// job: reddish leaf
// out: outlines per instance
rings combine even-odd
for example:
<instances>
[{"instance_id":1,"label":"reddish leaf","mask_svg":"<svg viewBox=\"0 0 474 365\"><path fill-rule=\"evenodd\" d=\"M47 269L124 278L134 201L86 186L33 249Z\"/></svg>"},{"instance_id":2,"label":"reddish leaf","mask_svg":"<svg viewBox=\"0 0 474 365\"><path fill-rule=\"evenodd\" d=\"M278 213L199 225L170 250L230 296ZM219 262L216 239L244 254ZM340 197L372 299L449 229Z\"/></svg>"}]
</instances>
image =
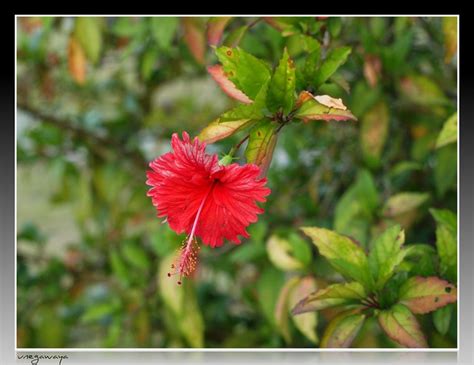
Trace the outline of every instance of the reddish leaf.
<instances>
[{"instance_id":1,"label":"reddish leaf","mask_svg":"<svg viewBox=\"0 0 474 365\"><path fill-rule=\"evenodd\" d=\"M420 326L415 317L408 308L401 304L396 304L391 309L382 311L378 314L378 320L380 325L386 334L393 340L404 346L414 348L421 348L428 347L426 340L421 330Z\"/></svg>"},{"instance_id":2,"label":"reddish leaf","mask_svg":"<svg viewBox=\"0 0 474 365\"><path fill-rule=\"evenodd\" d=\"M203 129L198 136L199 140L206 143L210 144L227 137L246 127L247 125L253 121L250 119L244 119L232 121L221 122L220 119L216 119Z\"/></svg>"},{"instance_id":3,"label":"reddish leaf","mask_svg":"<svg viewBox=\"0 0 474 365\"><path fill-rule=\"evenodd\" d=\"M288 314L289 298L291 292L300 279L297 277L293 277L287 281L281 290L275 307L275 321L278 326L277 327L281 334L284 338L288 344L291 340L291 336L289 328L289 318Z\"/></svg>"},{"instance_id":4,"label":"reddish leaf","mask_svg":"<svg viewBox=\"0 0 474 365\"><path fill-rule=\"evenodd\" d=\"M367 81L371 87L375 87L377 84L381 71L381 67L382 65L379 57L374 55L366 55L364 61L364 67L363 72L365 77Z\"/></svg>"},{"instance_id":5,"label":"reddish leaf","mask_svg":"<svg viewBox=\"0 0 474 365\"><path fill-rule=\"evenodd\" d=\"M231 97L241 102L248 104L252 103L252 100L247 97L243 92L236 88L235 84L227 78L223 69L222 65L215 65L213 66L209 66L207 69L209 73L225 93Z\"/></svg>"},{"instance_id":6,"label":"reddish leaf","mask_svg":"<svg viewBox=\"0 0 474 365\"><path fill-rule=\"evenodd\" d=\"M342 102L342 100L333 98L327 95L315 96L306 91L302 91L299 96L296 105L298 108L295 114L295 118L301 119L305 122L312 120L326 120L324 121L334 120L339 121L352 120L356 121L357 119L347 108Z\"/></svg>"},{"instance_id":7,"label":"reddish leaf","mask_svg":"<svg viewBox=\"0 0 474 365\"><path fill-rule=\"evenodd\" d=\"M69 71L74 80L79 84L83 84L85 82L86 74L86 58L85 53L78 41L74 38L72 36L69 40L68 49L68 61Z\"/></svg>"},{"instance_id":8,"label":"reddish leaf","mask_svg":"<svg viewBox=\"0 0 474 365\"><path fill-rule=\"evenodd\" d=\"M182 18L182 22L184 29L184 39L190 51L198 63L204 64L205 48L205 44L206 44L203 26L201 24L199 19L190 17Z\"/></svg>"},{"instance_id":9,"label":"reddish leaf","mask_svg":"<svg viewBox=\"0 0 474 365\"><path fill-rule=\"evenodd\" d=\"M350 283L332 284L326 288L320 289L308 295L297 303L297 305L293 308L292 312L294 315L323 309L337 306L348 305L357 305L365 298L366 294L362 285L357 282L352 282Z\"/></svg>"},{"instance_id":10,"label":"reddish leaf","mask_svg":"<svg viewBox=\"0 0 474 365\"><path fill-rule=\"evenodd\" d=\"M265 176L272 159L273 153L277 139L277 134L275 133L276 127L275 123L265 120L255 126L251 131L249 137L249 141L245 153L247 163L253 163L261 168L261 176Z\"/></svg>"},{"instance_id":11,"label":"reddish leaf","mask_svg":"<svg viewBox=\"0 0 474 365\"><path fill-rule=\"evenodd\" d=\"M302 333L310 340L314 343L317 344L319 341L318 335L316 330L318 319L318 315L315 311L311 313L307 313L301 314L297 316L292 316L293 321L298 330ZM308 276L301 278L297 285L292 291L289 298L289 305L291 309L296 306L298 302L299 302L312 292L316 291L317 287L317 283L315 279L311 276Z\"/></svg>"},{"instance_id":12,"label":"reddish leaf","mask_svg":"<svg viewBox=\"0 0 474 365\"><path fill-rule=\"evenodd\" d=\"M207 26L207 39L209 45L214 46L220 43L222 36L224 30L226 26L231 19L231 17L213 17L208 21Z\"/></svg>"},{"instance_id":13,"label":"reddish leaf","mask_svg":"<svg viewBox=\"0 0 474 365\"><path fill-rule=\"evenodd\" d=\"M363 324L366 316L363 314L358 313L358 310L351 310L340 314L331 320L324 333L321 342L321 348L346 348L350 346Z\"/></svg>"},{"instance_id":14,"label":"reddish leaf","mask_svg":"<svg viewBox=\"0 0 474 365\"><path fill-rule=\"evenodd\" d=\"M400 302L406 305L413 313L422 314L431 312L450 303L456 302L457 298L457 289L450 283L437 277L413 277L408 279L400 289L399 296Z\"/></svg>"},{"instance_id":15,"label":"reddish leaf","mask_svg":"<svg viewBox=\"0 0 474 365\"><path fill-rule=\"evenodd\" d=\"M444 17L442 24L444 36L445 56L445 63L449 63L453 57L456 53L457 49L457 17Z\"/></svg>"}]
</instances>

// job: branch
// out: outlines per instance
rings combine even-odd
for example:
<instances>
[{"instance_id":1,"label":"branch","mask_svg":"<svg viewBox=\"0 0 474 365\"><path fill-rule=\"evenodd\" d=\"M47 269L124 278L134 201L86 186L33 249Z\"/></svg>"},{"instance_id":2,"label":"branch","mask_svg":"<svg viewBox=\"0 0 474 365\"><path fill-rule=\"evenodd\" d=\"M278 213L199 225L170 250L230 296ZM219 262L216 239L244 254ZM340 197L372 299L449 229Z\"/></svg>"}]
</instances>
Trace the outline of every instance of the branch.
<instances>
[{"instance_id":1,"label":"branch","mask_svg":"<svg viewBox=\"0 0 474 365\"><path fill-rule=\"evenodd\" d=\"M138 151L131 151L125 148L123 144L116 140L109 137L105 137L97 135L75 125L68 120L62 119L42 111L20 100L17 103L17 107L30 114L36 119L42 123L51 125L57 128L70 133L77 137L91 142L90 145L91 149L97 154L104 157L104 153L103 146L107 146L130 158L137 164L141 166L146 166L147 162Z\"/></svg>"}]
</instances>

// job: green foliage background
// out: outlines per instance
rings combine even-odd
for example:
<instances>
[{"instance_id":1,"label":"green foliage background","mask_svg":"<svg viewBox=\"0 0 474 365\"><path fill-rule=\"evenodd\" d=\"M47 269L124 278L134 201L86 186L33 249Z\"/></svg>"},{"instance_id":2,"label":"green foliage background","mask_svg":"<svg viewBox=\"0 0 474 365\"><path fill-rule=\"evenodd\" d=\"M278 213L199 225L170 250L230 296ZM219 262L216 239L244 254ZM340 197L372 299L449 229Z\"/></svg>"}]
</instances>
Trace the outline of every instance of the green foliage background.
<instances>
[{"instance_id":1,"label":"green foliage background","mask_svg":"<svg viewBox=\"0 0 474 365\"><path fill-rule=\"evenodd\" d=\"M452 131L443 131L446 145L436 146L443 125L457 111L456 22L449 18L286 18L282 19L232 18L226 22L222 40L228 45L238 46L276 68L285 46L297 67L303 68L306 57L319 44L324 57L336 59L325 71L328 79L297 79L316 95L326 94L342 99L359 121L290 123L281 131L267 178L272 191L259 222L249 227L251 238L238 247L228 243L217 249L202 248L198 275L180 288L166 276L174 253L183 239L159 221L146 191L145 179L146 163L168 150L171 133L187 131L193 136L236 103L223 93L205 70L218 60L207 41L208 18L18 18L17 67L18 252L17 263L18 347L315 347L329 320L336 314L333 310L322 311L315 328L304 329L276 305L287 282L299 274L315 278L319 287L342 280L299 229L303 226L325 227L354 238L368 251L374 238L396 222L405 229L406 244L425 243L431 256L422 255L404 269L422 276L437 275L456 284L456 263L448 267L436 252L436 222L428 208L457 210L457 144ZM420 323L431 347L456 347L456 305L450 311L420 316ZM371 321L366 321L353 347L398 347ZM208 146L208 152L223 154L243 138L240 134Z\"/></svg>"}]
</instances>

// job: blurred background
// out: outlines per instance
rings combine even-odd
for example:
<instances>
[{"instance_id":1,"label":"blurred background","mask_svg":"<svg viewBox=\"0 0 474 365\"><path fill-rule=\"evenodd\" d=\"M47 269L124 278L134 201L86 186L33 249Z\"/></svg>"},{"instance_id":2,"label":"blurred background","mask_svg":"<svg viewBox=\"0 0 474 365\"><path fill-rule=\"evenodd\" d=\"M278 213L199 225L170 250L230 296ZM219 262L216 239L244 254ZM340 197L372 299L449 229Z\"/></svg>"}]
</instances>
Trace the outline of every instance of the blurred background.
<instances>
[{"instance_id":1,"label":"blurred background","mask_svg":"<svg viewBox=\"0 0 474 365\"><path fill-rule=\"evenodd\" d=\"M341 279L297 228L303 225L327 227L352 236L367 249L372 238L394 221L406 228L406 242L435 246L435 222L427 209L434 207L457 211L457 142L436 149L436 141L445 121L457 111L457 18L257 18L235 17L223 22L222 43L238 46L276 66L285 45L298 66L312 41L317 40L325 51L337 46L353 47L347 62L316 92L341 98L360 121L295 123L285 127L279 139L268 175L271 193L258 222L249 228L251 238L236 246L228 243L217 249L202 248L197 276L178 287L166 274L183 237L177 235L158 219L146 191L147 162L168 151L172 133L186 131L193 136L235 103L222 92L205 69L218 61L208 42L208 18L106 18L18 17L17 24L17 347L135 347L317 347L321 330L335 314L329 310L311 318L310 327L278 313L276 306L284 283L294 275L314 276L321 287ZM429 314L421 321L431 347L456 347L456 315L441 334ZM368 320L354 343L354 347L397 347L380 330L374 321ZM209 152L222 154L243 137L238 135L208 146ZM295 253L290 263L274 255L275 240ZM436 269L430 262L419 263L428 274Z\"/></svg>"}]
</instances>

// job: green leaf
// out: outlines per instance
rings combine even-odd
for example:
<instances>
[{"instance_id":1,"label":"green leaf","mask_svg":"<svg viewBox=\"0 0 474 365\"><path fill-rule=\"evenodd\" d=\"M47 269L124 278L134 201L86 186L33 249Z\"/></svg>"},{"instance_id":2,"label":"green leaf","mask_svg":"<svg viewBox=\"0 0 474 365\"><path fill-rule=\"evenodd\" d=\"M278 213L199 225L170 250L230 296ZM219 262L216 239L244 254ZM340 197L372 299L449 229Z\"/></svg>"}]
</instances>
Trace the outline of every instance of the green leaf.
<instances>
[{"instance_id":1,"label":"green leaf","mask_svg":"<svg viewBox=\"0 0 474 365\"><path fill-rule=\"evenodd\" d=\"M225 93L232 98L237 100L243 103L248 104L253 103L243 92L236 88L236 86L229 80L224 71L222 65L215 65L213 66L209 66L207 69L209 73Z\"/></svg>"},{"instance_id":2,"label":"green leaf","mask_svg":"<svg viewBox=\"0 0 474 365\"><path fill-rule=\"evenodd\" d=\"M404 231L397 225L395 225L383 232L375 241L369 255L369 266L374 278L376 290L381 289L394 273L396 268L403 260L407 252L408 251L401 249L405 239Z\"/></svg>"},{"instance_id":3,"label":"green leaf","mask_svg":"<svg viewBox=\"0 0 474 365\"><path fill-rule=\"evenodd\" d=\"M415 317L406 306L400 304L396 304L389 309L379 312L378 317L379 324L387 335L393 340L406 347L415 348L423 348L428 347L425 337Z\"/></svg>"},{"instance_id":4,"label":"green leaf","mask_svg":"<svg viewBox=\"0 0 474 365\"><path fill-rule=\"evenodd\" d=\"M268 120L263 120L255 125L250 132L248 144L244 154L248 163L253 163L260 167L261 171L261 176L265 174L269 167L272 159L274 149L276 145L277 139L276 129L278 125Z\"/></svg>"},{"instance_id":5,"label":"green leaf","mask_svg":"<svg viewBox=\"0 0 474 365\"><path fill-rule=\"evenodd\" d=\"M457 149L455 144L449 144L437 150L435 154L434 171L434 179L437 193L438 197L443 197L446 192L451 188L454 188L456 181L458 171L457 166Z\"/></svg>"},{"instance_id":6,"label":"green leaf","mask_svg":"<svg viewBox=\"0 0 474 365\"><path fill-rule=\"evenodd\" d=\"M328 21L327 21L329 33L330 33L331 37L336 38L338 37L341 31L342 27L342 21L340 17L329 17Z\"/></svg>"},{"instance_id":7,"label":"green leaf","mask_svg":"<svg viewBox=\"0 0 474 365\"><path fill-rule=\"evenodd\" d=\"M387 217L394 217L411 211L418 208L428 201L431 196L427 193L407 192L403 192L395 195L389 198L386 202L383 209L383 215Z\"/></svg>"},{"instance_id":8,"label":"green leaf","mask_svg":"<svg viewBox=\"0 0 474 365\"><path fill-rule=\"evenodd\" d=\"M124 257L127 261L138 269L147 270L150 268L150 262L146 253L139 245L131 241L127 243L122 247L122 253Z\"/></svg>"},{"instance_id":9,"label":"green leaf","mask_svg":"<svg viewBox=\"0 0 474 365\"><path fill-rule=\"evenodd\" d=\"M254 100L261 89L269 80L271 75L269 67L262 61L239 48L231 48L224 46L220 46L216 51L217 56L222 64L225 72L228 77L236 86L239 89L251 99Z\"/></svg>"},{"instance_id":10,"label":"green leaf","mask_svg":"<svg viewBox=\"0 0 474 365\"><path fill-rule=\"evenodd\" d=\"M117 307L113 302L111 303L108 302L104 303L95 304L88 308L81 317L81 320L86 323L95 322L100 320L105 317L110 316L114 313Z\"/></svg>"},{"instance_id":11,"label":"green leaf","mask_svg":"<svg viewBox=\"0 0 474 365\"><path fill-rule=\"evenodd\" d=\"M295 100L295 66L292 59L289 57L287 49L285 47L283 54L270 82L267 97L267 106L270 111L275 112L282 110L285 115L289 114L293 107Z\"/></svg>"},{"instance_id":12,"label":"green leaf","mask_svg":"<svg viewBox=\"0 0 474 365\"><path fill-rule=\"evenodd\" d=\"M119 254L115 251L111 251L109 257L109 259L110 265L114 275L118 277L123 283L128 284L130 281L129 274L129 270L127 266L123 261Z\"/></svg>"},{"instance_id":13,"label":"green leaf","mask_svg":"<svg viewBox=\"0 0 474 365\"><path fill-rule=\"evenodd\" d=\"M275 310L275 320L276 326L280 333L284 338L287 343L291 343L291 337L289 325L289 317L288 313L289 309L289 297L291 292L298 282L300 278L294 277L289 279L281 289L276 303Z\"/></svg>"},{"instance_id":14,"label":"green leaf","mask_svg":"<svg viewBox=\"0 0 474 365\"><path fill-rule=\"evenodd\" d=\"M302 120L306 122L312 120L318 120L325 121L334 120L338 121L353 120L358 120L342 103L342 99L335 99L325 95L315 97L307 91L302 91L299 96L297 103L297 109L294 117Z\"/></svg>"},{"instance_id":15,"label":"green leaf","mask_svg":"<svg viewBox=\"0 0 474 365\"><path fill-rule=\"evenodd\" d=\"M433 311L457 300L457 291L455 287L448 282L437 277L412 277L405 282L400 289L399 294L399 301L410 309L412 313L421 314L429 313Z\"/></svg>"},{"instance_id":16,"label":"green leaf","mask_svg":"<svg viewBox=\"0 0 474 365\"><path fill-rule=\"evenodd\" d=\"M354 311L347 311L340 314L333 318L327 327L322 337L320 348L347 348L349 347L361 328L364 322L366 317L364 314L354 313Z\"/></svg>"},{"instance_id":17,"label":"green leaf","mask_svg":"<svg viewBox=\"0 0 474 365\"><path fill-rule=\"evenodd\" d=\"M152 34L156 42L161 49L165 50L169 50L179 25L179 21L177 17L151 17L151 28Z\"/></svg>"},{"instance_id":18,"label":"green leaf","mask_svg":"<svg viewBox=\"0 0 474 365\"><path fill-rule=\"evenodd\" d=\"M453 57L456 53L457 47L457 17L443 17L442 26L444 36L445 56L445 63L449 63Z\"/></svg>"},{"instance_id":19,"label":"green leaf","mask_svg":"<svg viewBox=\"0 0 474 365\"><path fill-rule=\"evenodd\" d=\"M352 91L351 94L350 106L353 114L359 118L363 116L368 110L376 104L379 99L381 94L381 89L379 85L373 88L368 85L366 81L360 80L362 81L357 82Z\"/></svg>"},{"instance_id":20,"label":"green leaf","mask_svg":"<svg viewBox=\"0 0 474 365\"><path fill-rule=\"evenodd\" d=\"M143 54L141 61L140 67L141 75L144 80L149 80L152 75L155 68L156 63L158 55L157 49L153 47L148 47Z\"/></svg>"},{"instance_id":21,"label":"green leaf","mask_svg":"<svg viewBox=\"0 0 474 365\"><path fill-rule=\"evenodd\" d=\"M318 323L318 314L315 312L309 312L307 313L302 313L296 316L292 316L293 322L298 330L316 345L319 341L316 327ZM289 299L289 308L293 308L302 300L317 289L317 285L315 279L311 275L300 279L291 292Z\"/></svg>"},{"instance_id":22,"label":"green leaf","mask_svg":"<svg viewBox=\"0 0 474 365\"><path fill-rule=\"evenodd\" d=\"M369 292L373 287L374 283L371 275L366 254L363 249L346 236L339 235L338 233L323 228L309 227L302 227L303 232L310 237L322 256L324 256L335 269L344 276L351 278L361 283Z\"/></svg>"},{"instance_id":23,"label":"green leaf","mask_svg":"<svg viewBox=\"0 0 474 365\"><path fill-rule=\"evenodd\" d=\"M237 47L249 28L248 25L244 25L237 28L230 32L228 36L226 38L223 43L225 46L232 47Z\"/></svg>"},{"instance_id":24,"label":"green leaf","mask_svg":"<svg viewBox=\"0 0 474 365\"><path fill-rule=\"evenodd\" d=\"M201 141L209 144L228 137L240 131L254 126L257 121L263 117L263 110L268 84L265 84L261 89L254 102L250 104L242 104L226 112L207 126L199 133L198 137Z\"/></svg>"},{"instance_id":25,"label":"green leaf","mask_svg":"<svg viewBox=\"0 0 474 365\"><path fill-rule=\"evenodd\" d=\"M451 232L451 233L456 234L457 230L457 218L456 214L449 210L445 209L439 209L431 208L429 211L434 218L437 224L440 225L446 226Z\"/></svg>"},{"instance_id":26,"label":"green leaf","mask_svg":"<svg viewBox=\"0 0 474 365\"><path fill-rule=\"evenodd\" d=\"M456 215L448 210L434 209L430 209L430 211L437 223L436 234L436 245L440 262L440 275L453 282L457 282L457 228Z\"/></svg>"},{"instance_id":27,"label":"green leaf","mask_svg":"<svg viewBox=\"0 0 474 365\"><path fill-rule=\"evenodd\" d=\"M299 270L304 267L304 263L295 257L294 247L292 245L289 240L285 239L274 234L268 239L266 247L268 256L271 262L278 268L285 271L290 271Z\"/></svg>"},{"instance_id":28,"label":"green leaf","mask_svg":"<svg viewBox=\"0 0 474 365\"><path fill-rule=\"evenodd\" d=\"M288 237L288 241L292 249L295 258L300 261L303 265L305 267L309 265L312 259L312 255L311 248L308 242L298 234L295 232L291 232Z\"/></svg>"},{"instance_id":29,"label":"green leaf","mask_svg":"<svg viewBox=\"0 0 474 365\"><path fill-rule=\"evenodd\" d=\"M436 269L435 265L436 257L436 251L433 246L425 244L411 244L405 248L407 252L404 263L409 265L409 270L411 274L422 276L431 276L436 274Z\"/></svg>"},{"instance_id":30,"label":"green leaf","mask_svg":"<svg viewBox=\"0 0 474 365\"><path fill-rule=\"evenodd\" d=\"M260 307L264 315L269 323L275 326L275 309L278 298L280 291L284 284L285 280L284 273L272 267L267 267L262 273L257 283L257 287L258 299Z\"/></svg>"},{"instance_id":31,"label":"green leaf","mask_svg":"<svg viewBox=\"0 0 474 365\"><path fill-rule=\"evenodd\" d=\"M380 101L364 115L361 122L360 137L362 150L365 160L369 167L375 168L380 166L382 152L388 135L389 125L389 112L387 104L383 101Z\"/></svg>"},{"instance_id":32,"label":"green leaf","mask_svg":"<svg viewBox=\"0 0 474 365\"><path fill-rule=\"evenodd\" d=\"M199 133L198 138L201 142L206 142L207 144L211 144L215 142L228 137L232 135L253 125L254 121L250 119L243 119L231 121L221 122L221 119L216 119L207 126Z\"/></svg>"},{"instance_id":33,"label":"green leaf","mask_svg":"<svg viewBox=\"0 0 474 365\"><path fill-rule=\"evenodd\" d=\"M101 18L97 17L77 17L75 21L74 36L78 41L85 52L87 57L91 62L96 63L99 59L101 53L102 45L102 22Z\"/></svg>"},{"instance_id":34,"label":"green leaf","mask_svg":"<svg viewBox=\"0 0 474 365\"><path fill-rule=\"evenodd\" d=\"M178 286L175 280L167 276L171 269L171 266L174 262L177 256L173 253L162 259L159 268L157 275L157 281L160 294L166 306L170 308L175 315L178 316L183 312L184 308L184 292L181 286Z\"/></svg>"},{"instance_id":35,"label":"green leaf","mask_svg":"<svg viewBox=\"0 0 474 365\"><path fill-rule=\"evenodd\" d=\"M360 170L354 183L342 196L336 204L334 220L334 227L337 232L350 236L361 242L366 242L368 239L369 228L372 222L376 209L379 204L379 198L377 190L371 174L366 170Z\"/></svg>"},{"instance_id":36,"label":"green leaf","mask_svg":"<svg viewBox=\"0 0 474 365\"><path fill-rule=\"evenodd\" d=\"M401 79L400 84L400 89L402 96L408 103L429 107L436 114L445 115L443 111L432 107L438 106L442 106L449 102L441 89L435 81L428 77L423 75L410 75Z\"/></svg>"},{"instance_id":37,"label":"green leaf","mask_svg":"<svg viewBox=\"0 0 474 365\"><path fill-rule=\"evenodd\" d=\"M448 331L452 316L453 312L453 305L450 304L440 308L436 310L433 314L433 322L435 327L442 335L446 335Z\"/></svg>"},{"instance_id":38,"label":"green leaf","mask_svg":"<svg viewBox=\"0 0 474 365\"><path fill-rule=\"evenodd\" d=\"M226 26L233 17L211 17L207 23L207 39L209 45L214 46L220 43L221 38L223 33Z\"/></svg>"},{"instance_id":39,"label":"green leaf","mask_svg":"<svg viewBox=\"0 0 474 365\"><path fill-rule=\"evenodd\" d=\"M190 281L186 280L183 284L183 287L175 287L174 290L184 290L184 301L185 305L179 317L179 328L182 335L193 348L200 348L204 347L204 334L205 326L204 321L196 295L195 289Z\"/></svg>"},{"instance_id":40,"label":"green leaf","mask_svg":"<svg viewBox=\"0 0 474 365\"><path fill-rule=\"evenodd\" d=\"M308 54L307 58L306 58L302 73L304 80L304 85L308 85L313 78L314 78L316 74L318 69L321 56L321 49L319 43L317 43L317 47L312 52Z\"/></svg>"},{"instance_id":41,"label":"green leaf","mask_svg":"<svg viewBox=\"0 0 474 365\"><path fill-rule=\"evenodd\" d=\"M357 282L349 282L351 283L334 284L322 289L320 289L310 294L298 302L296 306L291 310L294 315L308 312L317 311L323 309L337 306L356 305L360 305L362 300L367 296L366 292L361 284Z\"/></svg>"},{"instance_id":42,"label":"green leaf","mask_svg":"<svg viewBox=\"0 0 474 365\"><path fill-rule=\"evenodd\" d=\"M315 76L313 83L316 88L320 86L327 80L336 72L339 67L345 63L351 51L351 47L339 47L341 48L336 48L329 52L326 58L322 63Z\"/></svg>"},{"instance_id":43,"label":"green leaf","mask_svg":"<svg viewBox=\"0 0 474 365\"><path fill-rule=\"evenodd\" d=\"M456 142L457 140L457 128L458 122L457 113L455 113L445 122L443 128L440 133L437 140L436 144L436 148L439 148L444 146L450 143Z\"/></svg>"}]
</instances>

